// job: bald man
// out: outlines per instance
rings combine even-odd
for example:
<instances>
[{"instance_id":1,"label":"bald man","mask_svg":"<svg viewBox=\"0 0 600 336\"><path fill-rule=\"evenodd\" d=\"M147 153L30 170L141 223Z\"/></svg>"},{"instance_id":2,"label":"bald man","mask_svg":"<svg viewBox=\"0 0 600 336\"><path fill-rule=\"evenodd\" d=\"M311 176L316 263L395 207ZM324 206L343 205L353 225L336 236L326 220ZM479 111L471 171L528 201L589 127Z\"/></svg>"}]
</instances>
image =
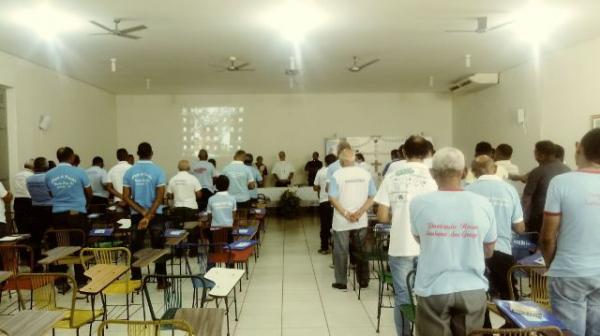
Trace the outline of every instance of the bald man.
<instances>
[{"instance_id":1,"label":"bald man","mask_svg":"<svg viewBox=\"0 0 600 336\"><path fill-rule=\"evenodd\" d=\"M523 213L519 197L517 191L514 186L506 182L496 174L496 165L493 159L486 155L476 156L472 163L471 169L476 179L473 183L466 187L465 189L487 198L491 203L493 208L497 226L497 240L493 256L485 262L490 270L490 291L492 295L497 296L503 299L509 299L509 288L506 281L507 274L510 268L514 265L515 261L512 255L512 232L522 233L525 229L523 218Z\"/></svg>"}]
</instances>

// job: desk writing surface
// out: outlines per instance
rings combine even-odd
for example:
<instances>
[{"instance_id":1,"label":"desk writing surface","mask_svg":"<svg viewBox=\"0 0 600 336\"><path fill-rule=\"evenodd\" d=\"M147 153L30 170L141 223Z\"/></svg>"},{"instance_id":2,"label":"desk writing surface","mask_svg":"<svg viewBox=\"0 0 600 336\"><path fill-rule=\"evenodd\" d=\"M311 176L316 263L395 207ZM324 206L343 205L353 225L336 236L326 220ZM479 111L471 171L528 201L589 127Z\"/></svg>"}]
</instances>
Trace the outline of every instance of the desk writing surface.
<instances>
[{"instance_id":1,"label":"desk writing surface","mask_svg":"<svg viewBox=\"0 0 600 336\"><path fill-rule=\"evenodd\" d=\"M25 310L17 313L16 314L5 319L0 322L0 331L10 336L38 336L43 335L50 331L55 324L63 318L63 311L47 311Z\"/></svg>"},{"instance_id":2,"label":"desk writing surface","mask_svg":"<svg viewBox=\"0 0 600 336\"><path fill-rule=\"evenodd\" d=\"M82 248L79 246L59 246L47 251L41 253L48 256L38 261L39 264L50 264L68 256L69 256L78 251Z\"/></svg>"},{"instance_id":3,"label":"desk writing surface","mask_svg":"<svg viewBox=\"0 0 600 336\"><path fill-rule=\"evenodd\" d=\"M521 259L516 262L521 265L534 266L545 266L545 263L543 258L541 252L536 253Z\"/></svg>"},{"instance_id":4,"label":"desk writing surface","mask_svg":"<svg viewBox=\"0 0 600 336\"><path fill-rule=\"evenodd\" d=\"M146 248L136 252L134 255L135 258L139 258L130 266L142 268L149 265L161 257L169 253L169 248L162 249L158 249Z\"/></svg>"},{"instance_id":5,"label":"desk writing surface","mask_svg":"<svg viewBox=\"0 0 600 336\"><path fill-rule=\"evenodd\" d=\"M219 297L223 297L227 296L241 279L245 273L245 270L214 267L213 266L204 276L205 278L214 282L215 286L210 290L208 294L212 296Z\"/></svg>"},{"instance_id":6,"label":"desk writing surface","mask_svg":"<svg viewBox=\"0 0 600 336\"><path fill-rule=\"evenodd\" d=\"M0 271L0 283L6 280L12 276L12 272L6 271Z\"/></svg>"},{"instance_id":7,"label":"desk writing surface","mask_svg":"<svg viewBox=\"0 0 600 336\"><path fill-rule=\"evenodd\" d=\"M187 232L184 233L184 234L178 237L168 237L165 241L165 245L170 246L176 246L180 244L182 242L188 238L186 237L190 234Z\"/></svg>"},{"instance_id":8,"label":"desk writing surface","mask_svg":"<svg viewBox=\"0 0 600 336\"><path fill-rule=\"evenodd\" d=\"M103 264L99 264L91 267L91 268L84 272L85 276L91 279L86 285L79 289L80 292L87 294L95 294L99 293L124 274L129 270L129 267L123 265Z\"/></svg>"},{"instance_id":9,"label":"desk writing surface","mask_svg":"<svg viewBox=\"0 0 600 336\"><path fill-rule=\"evenodd\" d=\"M188 323L192 328L194 335L222 335L223 319L225 315L225 310L220 308L181 308L176 311L173 320L182 320Z\"/></svg>"},{"instance_id":10,"label":"desk writing surface","mask_svg":"<svg viewBox=\"0 0 600 336\"><path fill-rule=\"evenodd\" d=\"M542 317L538 320L533 319L529 319L522 315L511 311L510 304L511 301L505 300L494 300L495 303L504 316L520 328L543 327L555 326L564 331L565 327L556 317L534 302L530 301L520 301L518 302L530 307L535 307L542 313Z\"/></svg>"}]
</instances>

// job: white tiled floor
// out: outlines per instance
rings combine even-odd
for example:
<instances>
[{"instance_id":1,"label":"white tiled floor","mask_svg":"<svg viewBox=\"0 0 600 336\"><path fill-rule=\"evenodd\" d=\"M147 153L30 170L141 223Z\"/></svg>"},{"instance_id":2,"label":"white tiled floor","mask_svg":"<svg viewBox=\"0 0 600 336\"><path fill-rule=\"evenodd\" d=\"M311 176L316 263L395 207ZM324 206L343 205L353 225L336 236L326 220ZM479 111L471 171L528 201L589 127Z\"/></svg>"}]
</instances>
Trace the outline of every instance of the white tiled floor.
<instances>
[{"instance_id":1,"label":"white tiled floor","mask_svg":"<svg viewBox=\"0 0 600 336\"><path fill-rule=\"evenodd\" d=\"M351 290L343 291L332 289L333 271L330 267L331 263L331 255L321 255L317 253L319 246L319 226L317 216L307 216L294 220L283 220L272 218L267 219L267 230L260 252L258 263L250 262L250 279L242 282L243 291L238 294L239 322L235 322L231 313L231 334L236 336L307 335L314 336L329 335L333 336L376 335L377 311L377 280L371 280L369 288L363 290L361 300L357 300L357 293ZM380 335L395 335L392 310L383 308ZM133 308L132 319L142 320L142 310L138 306ZM109 318L125 318L121 310L110 312ZM155 292L152 285L153 295L157 302L162 302L162 292ZM0 305L0 313L9 305L6 295ZM74 331L57 330L56 335L75 335ZM126 335L114 327L108 335ZM85 326L81 329L81 335L87 335L89 327ZM123 303L123 298L113 298L109 302ZM78 307L85 307L85 301L78 301ZM186 305L192 296L185 295ZM191 294L191 288L186 288L185 293ZM136 302L140 303L140 298L136 296ZM197 269L195 261L192 266ZM98 323L94 327L94 334ZM226 329L224 325L223 335Z\"/></svg>"}]
</instances>

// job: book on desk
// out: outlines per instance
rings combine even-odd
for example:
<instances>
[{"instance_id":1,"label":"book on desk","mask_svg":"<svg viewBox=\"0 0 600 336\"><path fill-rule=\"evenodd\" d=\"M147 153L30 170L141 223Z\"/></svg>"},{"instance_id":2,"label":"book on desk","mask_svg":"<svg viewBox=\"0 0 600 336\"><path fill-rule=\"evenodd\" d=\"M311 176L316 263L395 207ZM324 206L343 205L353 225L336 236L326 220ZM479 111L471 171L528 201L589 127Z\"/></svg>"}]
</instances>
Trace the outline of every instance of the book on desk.
<instances>
[{"instance_id":1,"label":"book on desk","mask_svg":"<svg viewBox=\"0 0 600 336\"><path fill-rule=\"evenodd\" d=\"M176 238L181 237L187 233L187 231L183 229L166 229L164 235L167 238Z\"/></svg>"},{"instance_id":2,"label":"book on desk","mask_svg":"<svg viewBox=\"0 0 600 336\"><path fill-rule=\"evenodd\" d=\"M239 240L234 242L227 245L228 248L232 250L244 250L257 244L256 240Z\"/></svg>"},{"instance_id":3,"label":"book on desk","mask_svg":"<svg viewBox=\"0 0 600 336\"><path fill-rule=\"evenodd\" d=\"M549 312L532 301L520 301L498 300L494 300L495 303L499 310L512 322L519 328L552 327L551 326L557 327L562 330L566 329L562 322Z\"/></svg>"},{"instance_id":4,"label":"book on desk","mask_svg":"<svg viewBox=\"0 0 600 336\"><path fill-rule=\"evenodd\" d=\"M92 237L109 237L113 235L114 229L112 228L99 228L97 229L91 229L89 233L89 236Z\"/></svg>"},{"instance_id":5,"label":"book on desk","mask_svg":"<svg viewBox=\"0 0 600 336\"><path fill-rule=\"evenodd\" d=\"M233 235L244 236L252 236L257 233L257 228L255 227L243 227L233 231Z\"/></svg>"}]
</instances>

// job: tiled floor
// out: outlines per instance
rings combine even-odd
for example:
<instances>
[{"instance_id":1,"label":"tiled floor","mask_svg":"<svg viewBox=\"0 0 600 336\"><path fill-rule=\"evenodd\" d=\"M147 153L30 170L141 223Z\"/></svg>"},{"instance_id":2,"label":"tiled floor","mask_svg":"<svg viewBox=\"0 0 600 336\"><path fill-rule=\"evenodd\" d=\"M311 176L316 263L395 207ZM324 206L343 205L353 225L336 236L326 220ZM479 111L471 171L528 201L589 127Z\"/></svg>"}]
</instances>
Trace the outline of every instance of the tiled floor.
<instances>
[{"instance_id":1,"label":"tiled floor","mask_svg":"<svg viewBox=\"0 0 600 336\"><path fill-rule=\"evenodd\" d=\"M332 289L333 271L330 267L331 263L331 255L321 255L317 253L319 246L319 225L317 216L308 216L295 220L282 220L271 218L267 220L267 230L260 252L258 263L250 262L250 280L243 280L242 292L238 293L239 321L235 323L232 311L231 334L236 336L307 335L313 336L330 335L334 336L377 335L375 331L377 320L377 281L372 279L369 288L363 290L361 300L357 300L357 293L351 290L343 291ZM392 310L383 308L380 335L395 335ZM133 309L132 319L142 319L142 313L139 306ZM110 318L125 318L120 309L110 313ZM106 335L126 335L121 331L114 328ZM56 335L75 335L73 331L58 330ZM7 307L8 301L5 296L0 307L0 313ZM155 292L156 301L162 302L162 292ZM88 327L82 327L81 335L87 335ZM85 306L85 301L78 301L78 305ZM123 298L115 298L121 304ZM184 293L191 294L191 288ZM184 295L188 300L191 295ZM196 263L192 266L197 269ZM223 335L226 329L224 325Z\"/></svg>"}]
</instances>

